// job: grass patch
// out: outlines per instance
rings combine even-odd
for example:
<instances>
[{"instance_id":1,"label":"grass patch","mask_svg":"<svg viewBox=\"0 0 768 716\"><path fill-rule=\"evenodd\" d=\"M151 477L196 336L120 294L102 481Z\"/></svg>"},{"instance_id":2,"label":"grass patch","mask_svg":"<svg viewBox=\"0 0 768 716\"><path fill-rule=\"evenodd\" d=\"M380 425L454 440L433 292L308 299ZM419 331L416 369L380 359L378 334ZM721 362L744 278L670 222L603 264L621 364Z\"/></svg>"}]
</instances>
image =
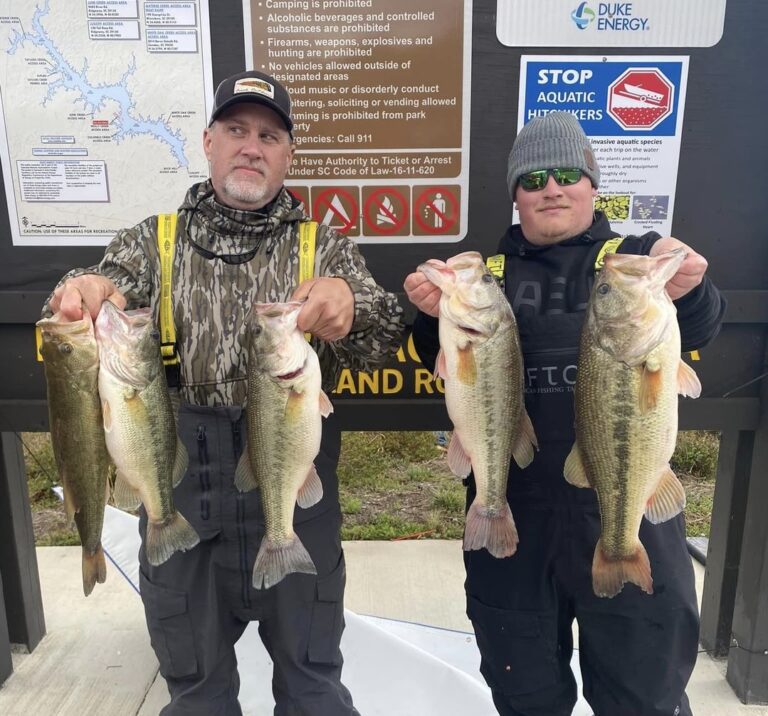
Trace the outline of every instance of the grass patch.
<instances>
[{"instance_id":1,"label":"grass patch","mask_svg":"<svg viewBox=\"0 0 768 716\"><path fill-rule=\"evenodd\" d=\"M708 431L686 431L678 433L677 445L670 463L672 468L680 479L686 491L686 506L685 511L687 536L691 537L696 536L709 537L719 449L719 433Z\"/></svg>"}]
</instances>

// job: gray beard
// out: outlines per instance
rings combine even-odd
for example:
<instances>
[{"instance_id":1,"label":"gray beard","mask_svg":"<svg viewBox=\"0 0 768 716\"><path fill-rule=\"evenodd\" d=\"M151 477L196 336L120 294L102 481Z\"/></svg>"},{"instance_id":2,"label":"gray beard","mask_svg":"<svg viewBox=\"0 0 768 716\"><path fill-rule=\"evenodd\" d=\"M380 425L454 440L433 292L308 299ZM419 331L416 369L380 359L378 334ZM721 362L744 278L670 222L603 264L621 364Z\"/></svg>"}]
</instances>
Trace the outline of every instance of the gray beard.
<instances>
[{"instance_id":1,"label":"gray beard","mask_svg":"<svg viewBox=\"0 0 768 716\"><path fill-rule=\"evenodd\" d=\"M223 188L226 195L231 198L245 204L252 204L255 208L259 208L267 204L272 197L266 197L268 189L265 183L256 186L246 181L239 181L230 175L225 178Z\"/></svg>"}]
</instances>

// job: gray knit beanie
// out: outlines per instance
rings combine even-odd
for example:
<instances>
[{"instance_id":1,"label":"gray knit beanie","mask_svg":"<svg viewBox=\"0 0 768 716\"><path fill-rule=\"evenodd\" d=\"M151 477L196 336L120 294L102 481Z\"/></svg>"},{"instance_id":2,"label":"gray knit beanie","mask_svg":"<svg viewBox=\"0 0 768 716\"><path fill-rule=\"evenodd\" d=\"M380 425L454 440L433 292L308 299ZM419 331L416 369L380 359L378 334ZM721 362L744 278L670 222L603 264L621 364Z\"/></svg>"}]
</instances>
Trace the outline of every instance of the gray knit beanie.
<instances>
[{"instance_id":1,"label":"gray knit beanie","mask_svg":"<svg viewBox=\"0 0 768 716\"><path fill-rule=\"evenodd\" d=\"M567 112L555 111L531 120L519 132L509 155L507 179L510 196L514 199L515 189L520 176L534 170L556 168L577 168L582 170L596 189L599 184L600 172L589 140L575 116Z\"/></svg>"}]
</instances>

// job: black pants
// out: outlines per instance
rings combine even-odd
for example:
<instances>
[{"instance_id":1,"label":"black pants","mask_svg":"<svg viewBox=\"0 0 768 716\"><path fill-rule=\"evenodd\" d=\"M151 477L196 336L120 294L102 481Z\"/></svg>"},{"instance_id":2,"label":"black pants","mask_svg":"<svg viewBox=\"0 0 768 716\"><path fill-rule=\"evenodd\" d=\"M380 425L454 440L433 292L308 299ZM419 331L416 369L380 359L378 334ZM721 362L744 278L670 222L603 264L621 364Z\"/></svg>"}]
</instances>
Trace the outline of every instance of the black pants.
<instances>
[{"instance_id":1,"label":"black pants","mask_svg":"<svg viewBox=\"0 0 768 716\"><path fill-rule=\"evenodd\" d=\"M567 487L577 500L554 505L548 501L509 500L521 539L515 556L496 560L485 550L465 552L467 610L474 627L481 656L481 671L491 689L497 710L503 716L570 716L577 699L576 683L569 665L573 651L572 622L576 618L579 628L579 657L585 696L596 716L692 716L684 690L696 661L698 645L698 614L693 570L686 546L683 516L656 526L643 520L639 535L650 557L654 587L653 595L644 594L635 585L626 584L620 594L611 599L595 597L592 589L591 564L600 526L599 514L590 492Z\"/></svg>"},{"instance_id":2,"label":"black pants","mask_svg":"<svg viewBox=\"0 0 768 716\"><path fill-rule=\"evenodd\" d=\"M184 406L180 416L179 431L191 457L189 471L174 492L175 505L199 532L202 542L190 552L176 554L157 568L147 563L143 548L140 552L140 588L152 644L172 699L162 711L163 716L240 716L238 671L234 646L250 621L259 621L259 634L274 664L272 690L276 703L274 716L358 716L348 690L341 683L342 658L339 645L343 629L344 560L339 535L341 518L335 480L335 465L338 458L338 434L331 424L316 464L326 492L319 504L308 510L297 509L296 532L313 559L319 575L291 574L269 590L254 590L251 583L252 567L265 530L258 489L241 495L231 482L243 442L243 424L239 409ZM142 509L140 528L143 541L147 521Z\"/></svg>"}]
</instances>

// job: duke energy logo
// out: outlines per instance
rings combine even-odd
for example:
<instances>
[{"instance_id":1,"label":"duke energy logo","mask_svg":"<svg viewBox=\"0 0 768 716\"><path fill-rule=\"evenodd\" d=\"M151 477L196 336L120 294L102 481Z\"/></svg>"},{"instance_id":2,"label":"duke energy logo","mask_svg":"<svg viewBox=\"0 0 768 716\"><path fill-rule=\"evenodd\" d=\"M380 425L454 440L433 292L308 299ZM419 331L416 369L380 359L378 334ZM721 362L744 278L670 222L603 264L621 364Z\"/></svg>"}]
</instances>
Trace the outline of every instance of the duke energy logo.
<instances>
[{"instance_id":1,"label":"duke energy logo","mask_svg":"<svg viewBox=\"0 0 768 716\"><path fill-rule=\"evenodd\" d=\"M594 22L597 31L646 31L650 29L648 17L634 17L633 3L629 2L608 3L604 2L597 3L597 12L589 7L586 2L582 2L569 16L580 30L584 30Z\"/></svg>"},{"instance_id":2,"label":"duke energy logo","mask_svg":"<svg viewBox=\"0 0 768 716\"><path fill-rule=\"evenodd\" d=\"M587 2L581 2L579 6L571 12L571 18L580 30L584 30L595 18L595 14L593 10L587 6Z\"/></svg>"}]
</instances>

